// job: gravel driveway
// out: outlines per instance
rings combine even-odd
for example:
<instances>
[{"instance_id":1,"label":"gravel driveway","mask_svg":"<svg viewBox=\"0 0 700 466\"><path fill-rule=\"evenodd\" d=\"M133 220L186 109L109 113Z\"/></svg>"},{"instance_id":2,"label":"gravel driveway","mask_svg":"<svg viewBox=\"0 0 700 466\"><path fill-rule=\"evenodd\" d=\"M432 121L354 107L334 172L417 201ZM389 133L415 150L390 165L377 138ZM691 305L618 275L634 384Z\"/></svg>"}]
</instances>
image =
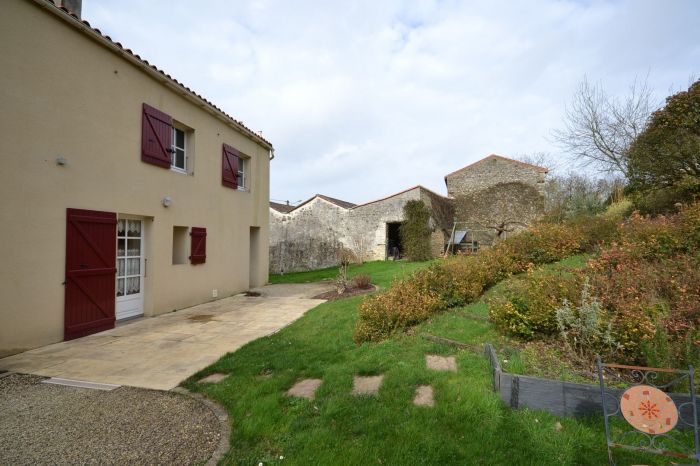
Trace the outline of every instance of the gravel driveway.
<instances>
[{"instance_id":1,"label":"gravel driveway","mask_svg":"<svg viewBox=\"0 0 700 466\"><path fill-rule=\"evenodd\" d=\"M40 383L43 377L28 375L11 374L0 379L0 464L22 465L27 464L204 464L217 447L220 439L220 424L213 411L196 400L176 393L124 387L109 391L69 387Z\"/></svg>"}]
</instances>

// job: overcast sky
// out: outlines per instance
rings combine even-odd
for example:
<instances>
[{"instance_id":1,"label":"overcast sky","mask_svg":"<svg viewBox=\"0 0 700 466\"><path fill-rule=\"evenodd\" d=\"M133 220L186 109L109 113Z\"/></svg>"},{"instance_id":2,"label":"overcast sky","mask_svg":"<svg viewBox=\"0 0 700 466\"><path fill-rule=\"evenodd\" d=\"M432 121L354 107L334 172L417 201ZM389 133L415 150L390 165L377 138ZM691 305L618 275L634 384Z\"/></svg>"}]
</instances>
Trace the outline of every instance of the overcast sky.
<instances>
[{"instance_id":1,"label":"overcast sky","mask_svg":"<svg viewBox=\"0 0 700 466\"><path fill-rule=\"evenodd\" d=\"M700 76L700 0L619 1L349 1L101 0L83 0L83 18L211 101L273 142L277 154L271 165L271 199L297 201L319 193L358 203L388 195L417 184L445 193L443 175L492 153L508 156L544 151L561 156L551 140L551 129L559 127L564 108L584 74L614 94L624 95L633 80L647 75L660 103L668 93L687 87L690 78Z\"/></svg>"}]
</instances>

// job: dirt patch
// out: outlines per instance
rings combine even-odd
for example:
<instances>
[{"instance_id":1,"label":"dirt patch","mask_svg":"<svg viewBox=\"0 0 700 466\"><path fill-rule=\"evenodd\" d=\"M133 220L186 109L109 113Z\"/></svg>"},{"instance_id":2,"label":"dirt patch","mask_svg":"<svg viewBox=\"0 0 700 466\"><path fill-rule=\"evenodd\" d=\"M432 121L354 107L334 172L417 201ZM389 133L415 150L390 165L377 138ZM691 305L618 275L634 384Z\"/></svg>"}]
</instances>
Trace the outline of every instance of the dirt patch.
<instances>
[{"instance_id":1,"label":"dirt patch","mask_svg":"<svg viewBox=\"0 0 700 466\"><path fill-rule=\"evenodd\" d=\"M260 297L261 295L261 293L260 292L252 291L248 291L244 293L244 296L249 297Z\"/></svg>"},{"instance_id":2,"label":"dirt patch","mask_svg":"<svg viewBox=\"0 0 700 466\"><path fill-rule=\"evenodd\" d=\"M330 301L338 300L360 295L367 294L375 291L378 289L374 284L369 288L364 289L358 288L349 288L345 290L341 295L336 290L332 290L318 295L313 297L313 299L322 299Z\"/></svg>"}]
</instances>

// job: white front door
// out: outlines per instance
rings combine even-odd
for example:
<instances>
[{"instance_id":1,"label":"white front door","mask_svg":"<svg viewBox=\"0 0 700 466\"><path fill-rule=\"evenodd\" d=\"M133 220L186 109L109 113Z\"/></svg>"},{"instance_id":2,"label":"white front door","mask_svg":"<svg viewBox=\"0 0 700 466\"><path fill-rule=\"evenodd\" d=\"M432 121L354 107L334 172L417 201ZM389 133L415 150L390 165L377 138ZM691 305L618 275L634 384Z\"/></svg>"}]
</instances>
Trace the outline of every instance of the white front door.
<instances>
[{"instance_id":1,"label":"white front door","mask_svg":"<svg viewBox=\"0 0 700 466\"><path fill-rule=\"evenodd\" d=\"M143 224L141 220L129 219L119 219L117 225L117 251L116 316L117 320L143 315L143 280L144 258Z\"/></svg>"}]
</instances>

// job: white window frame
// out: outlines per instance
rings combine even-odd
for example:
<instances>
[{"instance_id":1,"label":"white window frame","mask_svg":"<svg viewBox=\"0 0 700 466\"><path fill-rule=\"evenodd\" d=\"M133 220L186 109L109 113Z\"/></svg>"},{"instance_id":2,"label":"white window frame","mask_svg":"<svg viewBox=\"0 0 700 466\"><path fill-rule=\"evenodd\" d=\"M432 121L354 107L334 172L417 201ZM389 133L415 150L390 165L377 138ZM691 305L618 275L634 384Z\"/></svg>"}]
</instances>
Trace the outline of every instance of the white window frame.
<instances>
[{"instance_id":1,"label":"white window frame","mask_svg":"<svg viewBox=\"0 0 700 466\"><path fill-rule=\"evenodd\" d=\"M238 190L243 191L249 191L249 158L243 157L239 157L238 166L237 182Z\"/></svg>"},{"instance_id":2,"label":"white window frame","mask_svg":"<svg viewBox=\"0 0 700 466\"><path fill-rule=\"evenodd\" d=\"M187 144L188 132L184 129L173 126L172 129L171 154L171 170L181 173L187 174L188 163ZM181 150L183 153L183 167L179 167L175 165L175 160L176 150ZM176 146L177 136L177 132L181 132L183 135L183 147Z\"/></svg>"}]
</instances>

